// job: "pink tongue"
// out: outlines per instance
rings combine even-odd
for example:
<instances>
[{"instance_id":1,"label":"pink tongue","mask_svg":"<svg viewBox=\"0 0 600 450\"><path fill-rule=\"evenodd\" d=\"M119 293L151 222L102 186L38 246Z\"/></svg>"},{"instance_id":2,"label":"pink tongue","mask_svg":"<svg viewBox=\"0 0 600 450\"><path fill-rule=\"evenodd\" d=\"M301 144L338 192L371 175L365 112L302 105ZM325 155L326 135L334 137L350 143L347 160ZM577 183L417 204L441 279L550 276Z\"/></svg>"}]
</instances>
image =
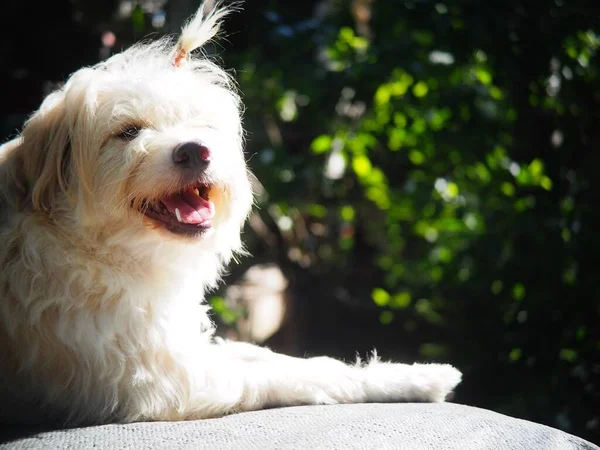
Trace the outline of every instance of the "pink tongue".
<instances>
[{"instance_id":1,"label":"pink tongue","mask_svg":"<svg viewBox=\"0 0 600 450\"><path fill-rule=\"evenodd\" d=\"M178 220L183 223L192 224L200 224L214 217L215 213L215 206L213 202L206 200L199 196L192 190L188 190L164 199L161 201L171 213L177 216Z\"/></svg>"}]
</instances>

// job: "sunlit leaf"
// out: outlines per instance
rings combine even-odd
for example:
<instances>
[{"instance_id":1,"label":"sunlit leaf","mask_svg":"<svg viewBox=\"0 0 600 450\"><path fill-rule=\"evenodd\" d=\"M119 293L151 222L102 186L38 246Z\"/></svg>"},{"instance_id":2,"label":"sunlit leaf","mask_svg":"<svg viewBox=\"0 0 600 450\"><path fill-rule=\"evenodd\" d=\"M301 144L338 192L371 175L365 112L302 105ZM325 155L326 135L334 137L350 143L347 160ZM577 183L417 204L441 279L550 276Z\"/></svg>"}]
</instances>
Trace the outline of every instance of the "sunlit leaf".
<instances>
[{"instance_id":1,"label":"sunlit leaf","mask_svg":"<svg viewBox=\"0 0 600 450\"><path fill-rule=\"evenodd\" d=\"M404 142L405 138L407 134L405 130L400 128L393 128L388 135L388 146L392 151L396 151L400 149Z\"/></svg>"},{"instance_id":2,"label":"sunlit leaf","mask_svg":"<svg viewBox=\"0 0 600 450\"><path fill-rule=\"evenodd\" d=\"M446 194L447 194L449 198L454 198L458 196L459 194L459 189L457 184L453 182L451 182L447 184L446 190Z\"/></svg>"},{"instance_id":3,"label":"sunlit leaf","mask_svg":"<svg viewBox=\"0 0 600 450\"><path fill-rule=\"evenodd\" d=\"M530 173L532 177L536 178L540 176L543 172L544 168L543 163L540 159L536 159L532 160L528 167L529 173Z\"/></svg>"},{"instance_id":4,"label":"sunlit leaf","mask_svg":"<svg viewBox=\"0 0 600 450\"><path fill-rule=\"evenodd\" d=\"M366 177L370 172L372 168L371 162L367 156L363 155L359 155L354 157L352 161L352 166L356 174L360 177Z\"/></svg>"},{"instance_id":5,"label":"sunlit leaf","mask_svg":"<svg viewBox=\"0 0 600 450\"><path fill-rule=\"evenodd\" d=\"M381 288L375 288L372 292L372 298L376 305L380 306L381 307L387 306L390 302L391 297L389 293L385 290Z\"/></svg>"},{"instance_id":6,"label":"sunlit leaf","mask_svg":"<svg viewBox=\"0 0 600 450\"><path fill-rule=\"evenodd\" d=\"M331 148L333 140L331 136L327 135L321 135L314 139L311 145L312 152L316 154L320 154L326 152Z\"/></svg>"},{"instance_id":7,"label":"sunlit leaf","mask_svg":"<svg viewBox=\"0 0 600 450\"><path fill-rule=\"evenodd\" d=\"M392 296L390 304L391 308L401 309L405 309L410 305L411 301L411 297L410 293L406 292L401 292Z\"/></svg>"},{"instance_id":8,"label":"sunlit leaf","mask_svg":"<svg viewBox=\"0 0 600 450\"><path fill-rule=\"evenodd\" d=\"M390 87L386 84L387 85L383 85L378 88L375 94L375 102L380 105L384 105L388 103L390 100L392 92L391 91Z\"/></svg>"},{"instance_id":9,"label":"sunlit leaf","mask_svg":"<svg viewBox=\"0 0 600 450\"><path fill-rule=\"evenodd\" d=\"M224 298L219 296L214 296L210 299L210 303L213 310L219 317L223 322L227 324L231 324L235 322L239 318L237 314L228 307L226 302Z\"/></svg>"},{"instance_id":10,"label":"sunlit leaf","mask_svg":"<svg viewBox=\"0 0 600 450\"><path fill-rule=\"evenodd\" d=\"M309 204L307 208L310 215L317 218L324 218L327 214L327 209L324 205L316 204Z\"/></svg>"},{"instance_id":11,"label":"sunlit leaf","mask_svg":"<svg viewBox=\"0 0 600 450\"><path fill-rule=\"evenodd\" d=\"M354 220L355 216L355 210L353 206L349 205L346 205L340 208L340 217L346 222L351 222Z\"/></svg>"},{"instance_id":12,"label":"sunlit leaf","mask_svg":"<svg viewBox=\"0 0 600 450\"><path fill-rule=\"evenodd\" d=\"M425 156L421 151L417 150L412 150L409 154L409 158L412 163L416 165L420 165L424 163L425 161Z\"/></svg>"},{"instance_id":13,"label":"sunlit leaf","mask_svg":"<svg viewBox=\"0 0 600 450\"><path fill-rule=\"evenodd\" d=\"M540 180L540 186L544 189L548 191L550 191L551 190L553 185L552 181L549 177L545 176L542 176Z\"/></svg>"},{"instance_id":14,"label":"sunlit leaf","mask_svg":"<svg viewBox=\"0 0 600 450\"><path fill-rule=\"evenodd\" d=\"M428 85L424 82L420 81L414 85L413 90L413 94L417 97L422 97L426 96L429 90L429 89Z\"/></svg>"},{"instance_id":15,"label":"sunlit leaf","mask_svg":"<svg viewBox=\"0 0 600 450\"><path fill-rule=\"evenodd\" d=\"M492 77L491 73L487 70L481 67L477 69L475 73L477 78L481 83L485 85L489 85L492 81Z\"/></svg>"},{"instance_id":16,"label":"sunlit leaf","mask_svg":"<svg viewBox=\"0 0 600 450\"><path fill-rule=\"evenodd\" d=\"M510 197L514 196L515 192L515 188L514 185L508 182L503 182L501 185L501 190L504 194L505 195Z\"/></svg>"},{"instance_id":17,"label":"sunlit leaf","mask_svg":"<svg viewBox=\"0 0 600 450\"><path fill-rule=\"evenodd\" d=\"M524 285L522 283L518 283L513 286L513 298L518 301L522 301L525 296L525 292L526 292Z\"/></svg>"},{"instance_id":18,"label":"sunlit leaf","mask_svg":"<svg viewBox=\"0 0 600 450\"><path fill-rule=\"evenodd\" d=\"M504 94L502 90L499 88L495 86L491 86L489 92L491 97L496 100L501 100L504 98Z\"/></svg>"}]
</instances>

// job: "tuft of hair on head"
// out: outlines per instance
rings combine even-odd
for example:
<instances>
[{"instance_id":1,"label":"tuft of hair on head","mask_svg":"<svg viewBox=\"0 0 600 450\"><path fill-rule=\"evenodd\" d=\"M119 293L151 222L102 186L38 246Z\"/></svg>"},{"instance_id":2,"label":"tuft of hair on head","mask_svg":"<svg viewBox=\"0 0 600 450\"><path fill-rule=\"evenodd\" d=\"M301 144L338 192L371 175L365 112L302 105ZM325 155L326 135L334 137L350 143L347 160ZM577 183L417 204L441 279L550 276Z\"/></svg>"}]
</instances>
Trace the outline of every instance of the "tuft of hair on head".
<instances>
[{"instance_id":1,"label":"tuft of hair on head","mask_svg":"<svg viewBox=\"0 0 600 450\"><path fill-rule=\"evenodd\" d=\"M224 7L220 1L216 2L211 8L209 4L213 1L204 1L199 8L195 15L190 18L182 28L182 31L175 47L175 53L173 57L173 64L177 67L184 65L192 51L201 47L213 38L219 31L222 19L235 9L235 5L228 7Z\"/></svg>"}]
</instances>

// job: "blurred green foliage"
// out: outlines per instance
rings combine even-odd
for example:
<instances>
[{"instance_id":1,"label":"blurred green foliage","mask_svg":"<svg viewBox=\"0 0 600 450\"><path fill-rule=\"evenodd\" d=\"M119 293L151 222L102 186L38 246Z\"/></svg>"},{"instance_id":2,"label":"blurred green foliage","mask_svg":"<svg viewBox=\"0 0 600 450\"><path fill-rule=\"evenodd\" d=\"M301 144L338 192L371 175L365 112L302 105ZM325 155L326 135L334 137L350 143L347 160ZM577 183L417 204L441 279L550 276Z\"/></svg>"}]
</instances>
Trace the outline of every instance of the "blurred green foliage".
<instances>
[{"instance_id":1,"label":"blurred green foliage","mask_svg":"<svg viewBox=\"0 0 600 450\"><path fill-rule=\"evenodd\" d=\"M600 136L600 4L582 0L553 0L500 2L405 0L345 0L290 2L267 0L247 3L226 25L228 39L211 49L234 69L245 101L248 161L259 181L256 216L265 228L249 227L245 237L257 259L277 262L293 280L298 298L308 315L303 352L337 349L346 357L375 345L387 356L454 362L466 375L457 400L556 426L591 440L600 441L600 297L598 290L600 184L597 180ZM115 30L121 46L152 31L155 15L142 0L128 15L103 19L102 26ZM167 22L159 32L177 28L169 17L185 17L197 7L193 1L170 0L165 5ZM94 2L79 1L76 6L85 18L74 28L96 30ZM210 302L225 323L235 322L243 314L228 307L222 296ZM17 69L29 62L2 57Z\"/></svg>"},{"instance_id":2,"label":"blurred green foliage","mask_svg":"<svg viewBox=\"0 0 600 450\"><path fill-rule=\"evenodd\" d=\"M410 341L421 359L453 361L465 370L467 378L459 395L501 411L538 420L597 440L599 436L600 337L598 333L600 298L596 290L599 217L594 204L600 193L595 173L598 156L600 8L589 2L542 1L536 4L518 1L503 3L359 0L327 3L327 10L292 8L276 1L257 9L255 19L263 31L246 43L248 50L224 57L236 67L247 107L250 161L265 189L259 214L281 234L282 258L288 258L311 274L343 287L364 306L369 300L377 310L381 326L397 330L394 335Z\"/></svg>"}]
</instances>

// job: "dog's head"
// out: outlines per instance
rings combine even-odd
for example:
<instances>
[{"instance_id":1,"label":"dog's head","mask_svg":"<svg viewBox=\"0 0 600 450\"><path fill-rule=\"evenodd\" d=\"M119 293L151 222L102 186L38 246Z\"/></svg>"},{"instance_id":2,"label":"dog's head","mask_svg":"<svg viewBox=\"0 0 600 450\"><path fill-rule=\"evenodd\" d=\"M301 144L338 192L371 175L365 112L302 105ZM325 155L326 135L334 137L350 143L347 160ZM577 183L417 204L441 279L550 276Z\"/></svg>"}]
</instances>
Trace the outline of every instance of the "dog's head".
<instances>
[{"instance_id":1,"label":"dog's head","mask_svg":"<svg viewBox=\"0 0 600 450\"><path fill-rule=\"evenodd\" d=\"M79 229L94 233L135 233L138 238L143 234L151 244L152 239L198 245L227 253L240 248L239 232L252 204L251 189L243 152L243 134L240 116L240 103L230 76L206 58L189 54L215 35L221 18L228 12L220 8L206 14L203 7L188 23L177 41L166 38L151 43L139 44L91 68L84 68L74 73L60 90L49 95L24 127L19 144L10 154L12 178L26 204L22 209L57 216L70 221Z\"/></svg>"}]
</instances>

